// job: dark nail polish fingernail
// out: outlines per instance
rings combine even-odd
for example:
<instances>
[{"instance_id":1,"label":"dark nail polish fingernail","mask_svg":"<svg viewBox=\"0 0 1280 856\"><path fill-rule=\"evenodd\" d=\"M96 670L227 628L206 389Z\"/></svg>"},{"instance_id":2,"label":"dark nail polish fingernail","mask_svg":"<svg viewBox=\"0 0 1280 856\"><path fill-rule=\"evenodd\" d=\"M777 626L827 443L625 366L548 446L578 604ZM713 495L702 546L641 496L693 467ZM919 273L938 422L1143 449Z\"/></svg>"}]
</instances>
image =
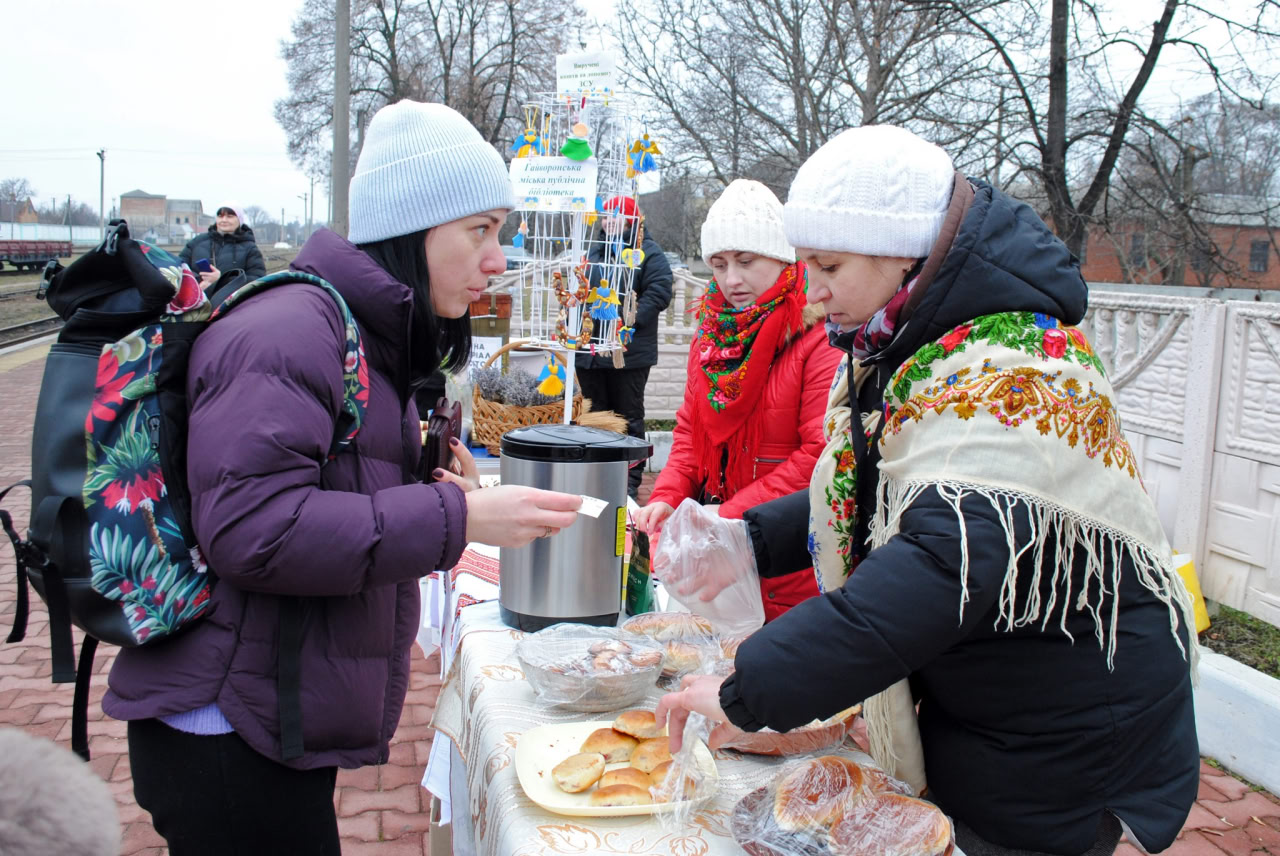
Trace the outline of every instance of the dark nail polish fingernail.
<instances>
[{"instance_id":1,"label":"dark nail polish fingernail","mask_svg":"<svg viewBox=\"0 0 1280 856\"><path fill-rule=\"evenodd\" d=\"M450 445L457 446L461 445L459 440L456 438L451 438L450 441Z\"/></svg>"},{"instance_id":2,"label":"dark nail polish fingernail","mask_svg":"<svg viewBox=\"0 0 1280 856\"><path fill-rule=\"evenodd\" d=\"M444 470L438 468L433 471L433 477L437 479L443 478L445 474Z\"/></svg>"}]
</instances>

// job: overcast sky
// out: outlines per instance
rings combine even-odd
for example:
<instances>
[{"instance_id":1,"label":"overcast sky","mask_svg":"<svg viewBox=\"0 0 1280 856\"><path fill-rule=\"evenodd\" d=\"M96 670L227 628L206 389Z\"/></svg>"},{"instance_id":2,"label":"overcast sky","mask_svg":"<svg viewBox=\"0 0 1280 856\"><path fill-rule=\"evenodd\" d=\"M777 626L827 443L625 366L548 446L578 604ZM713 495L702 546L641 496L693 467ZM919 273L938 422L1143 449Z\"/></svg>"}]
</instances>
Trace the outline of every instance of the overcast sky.
<instances>
[{"instance_id":1,"label":"overcast sky","mask_svg":"<svg viewBox=\"0 0 1280 856\"><path fill-rule=\"evenodd\" d=\"M0 0L0 29L4 33L0 56L0 178L25 177L33 184L40 206L69 194L97 210L99 195L99 149L106 148L105 191L108 212L115 196L136 189L175 198L200 198L209 214L222 204L259 205L290 220L300 217L309 179L294 168L287 156L285 135L272 116L273 102L286 94L285 65L278 52L302 0L195 2L188 0L131 0L125 4L97 0ZM328 209L322 188L317 190L316 218L324 219Z\"/></svg>"},{"instance_id":2,"label":"overcast sky","mask_svg":"<svg viewBox=\"0 0 1280 856\"><path fill-rule=\"evenodd\" d=\"M69 195L97 209L99 188L98 148L106 148L105 192L108 211L119 194L137 189L174 198L200 198L209 214L222 204L260 205L278 218L283 206L287 221L303 217L302 194L310 191L309 180L292 166L285 152L285 135L272 116L273 102L286 94L285 65L278 51L302 0L226 0L196 3L189 0L132 0L124 4L97 0L0 0L0 111L0 178L25 177L33 184L40 206ZM1186 52L1162 57L1157 73L1144 94L1144 106L1165 105L1200 94L1206 88L1195 60ZM1133 24L1148 26L1164 2L1160 0L1119 1L1109 5L1135 17ZM323 188L317 187L316 218L326 219L328 202ZM1242 11L1253 7L1253 0L1217 0L1225 8ZM582 6L599 8L599 0L583 0ZM1121 62L1116 72L1130 73Z\"/></svg>"}]
</instances>

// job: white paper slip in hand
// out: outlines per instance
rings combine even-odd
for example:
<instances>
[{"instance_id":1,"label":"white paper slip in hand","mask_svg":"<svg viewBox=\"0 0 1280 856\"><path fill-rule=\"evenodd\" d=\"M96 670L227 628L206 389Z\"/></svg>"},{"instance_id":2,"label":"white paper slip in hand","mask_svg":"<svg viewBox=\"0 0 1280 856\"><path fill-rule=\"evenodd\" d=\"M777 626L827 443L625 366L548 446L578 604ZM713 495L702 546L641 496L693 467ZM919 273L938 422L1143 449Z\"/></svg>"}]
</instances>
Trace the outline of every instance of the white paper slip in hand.
<instances>
[{"instance_id":1,"label":"white paper slip in hand","mask_svg":"<svg viewBox=\"0 0 1280 856\"><path fill-rule=\"evenodd\" d=\"M610 504L605 500L583 495L581 495L582 505L576 510L581 514L587 515L593 518L598 518L603 511Z\"/></svg>"}]
</instances>

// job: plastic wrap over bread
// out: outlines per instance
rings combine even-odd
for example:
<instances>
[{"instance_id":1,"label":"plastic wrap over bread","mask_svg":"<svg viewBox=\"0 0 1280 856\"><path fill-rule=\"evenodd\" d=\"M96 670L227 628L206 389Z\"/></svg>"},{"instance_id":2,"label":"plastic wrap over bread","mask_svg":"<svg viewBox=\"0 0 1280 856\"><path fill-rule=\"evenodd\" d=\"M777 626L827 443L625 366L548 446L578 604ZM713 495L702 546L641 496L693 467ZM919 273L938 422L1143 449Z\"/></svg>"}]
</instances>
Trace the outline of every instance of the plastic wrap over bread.
<instances>
[{"instance_id":1,"label":"plastic wrap over bread","mask_svg":"<svg viewBox=\"0 0 1280 856\"><path fill-rule=\"evenodd\" d=\"M721 641L715 636L711 623L701 615L684 612L663 612L637 615L624 622L621 626L625 638L641 638L660 645L664 654L662 673L664 678L677 679L689 674L713 672L713 667L723 656Z\"/></svg>"},{"instance_id":2,"label":"plastic wrap over bread","mask_svg":"<svg viewBox=\"0 0 1280 856\"><path fill-rule=\"evenodd\" d=\"M679 833L692 827L692 819L713 791L713 783L707 773L699 764L695 755L696 746L707 742L712 729L709 721L703 715L693 712L686 719L680 750L672 755L670 760L652 771L653 782L651 792L656 801L678 803L672 811L659 816L659 822L665 830Z\"/></svg>"},{"instance_id":3,"label":"plastic wrap over bread","mask_svg":"<svg viewBox=\"0 0 1280 856\"><path fill-rule=\"evenodd\" d=\"M748 794L735 807L730 820L731 831L740 845L753 856L949 856L955 847L951 822L935 805L911 796L909 786L889 776L867 758L865 762L842 756L828 755L789 764L771 784Z\"/></svg>"},{"instance_id":4,"label":"plastic wrap over bread","mask_svg":"<svg viewBox=\"0 0 1280 856\"><path fill-rule=\"evenodd\" d=\"M571 710L590 712L612 711L635 704L653 687L662 671L664 655L663 647L646 638L623 632L616 628L573 624L558 624L527 636L517 646L516 655L526 678L541 701Z\"/></svg>"},{"instance_id":5,"label":"plastic wrap over bread","mask_svg":"<svg viewBox=\"0 0 1280 856\"><path fill-rule=\"evenodd\" d=\"M763 625L765 615L754 553L744 520L721 518L718 513L686 498L665 521L653 552L652 569L670 597L683 606L706 616L718 632L727 635L748 635Z\"/></svg>"},{"instance_id":6,"label":"plastic wrap over bread","mask_svg":"<svg viewBox=\"0 0 1280 856\"><path fill-rule=\"evenodd\" d=\"M732 749L746 753L771 756L813 754L838 745L854 730L862 705L856 705L825 720L815 722L787 732L780 733L765 729L754 732L745 732L722 744L721 748Z\"/></svg>"}]
</instances>

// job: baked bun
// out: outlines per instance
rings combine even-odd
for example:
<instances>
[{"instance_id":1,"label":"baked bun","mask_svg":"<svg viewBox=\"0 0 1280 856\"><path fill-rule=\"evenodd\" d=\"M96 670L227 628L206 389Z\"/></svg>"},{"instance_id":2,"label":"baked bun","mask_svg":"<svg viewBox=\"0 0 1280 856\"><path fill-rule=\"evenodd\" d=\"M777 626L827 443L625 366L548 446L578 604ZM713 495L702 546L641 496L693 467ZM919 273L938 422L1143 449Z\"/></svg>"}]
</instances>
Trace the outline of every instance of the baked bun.
<instances>
[{"instance_id":1,"label":"baked bun","mask_svg":"<svg viewBox=\"0 0 1280 856\"><path fill-rule=\"evenodd\" d=\"M598 786L602 789L613 785L622 784L629 785L647 790L652 783L650 776L633 767L624 767L605 772L599 781Z\"/></svg>"},{"instance_id":2,"label":"baked bun","mask_svg":"<svg viewBox=\"0 0 1280 856\"><path fill-rule=\"evenodd\" d=\"M953 839L950 821L937 807L925 801L894 793L870 795L847 808L837 817L831 827L828 846L833 856L945 856L953 851Z\"/></svg>"},{"instance_id":3,"label":"baked bun","mask_svg":"<svg viewBox=\"0 0 1280 856\"><path fill-rule=\"evenodd\" d=\"M742 636L732 637L722 638L719 642L722 658L729 660L733 660L741 644L746 641L747 637Z\"/></svg>"},{"instance_id":4,"label":"baked bun","mask_svg":"<svg viewBox=\"0 0 1280 856\"><path fill-rule=\"evenodd\" d=\"M663 666L662 675L668 677L687 674L697 671L701 663L705 648L690 642L676 641L671 641L666 644L663 660Z\"/></svg>"},{"instance_id":5,"label":"baked bun","mask_svg":"<svg viewBox=\"0 0 1280 856\"><path fill-rule=\"evenodd\" d=\"M588 801L590 806L628 806L651 805L653 801L648 789L628 784L616 784L597 789L590 794Z\"/></svg>"},{"instance_id":6,"label":"baked bun","mask_svg":"<svg viewBox=\"0 0 1280 856\"><path fill-rule=\"evenodd\" d=\"M612 725L613 729L626 735L641 739L647 739L661 736L663 729L657 726L654 713L650 711L640 710L630 710L618 715Z\"/></svg>"},{"instance_id":7,"label":"baked bun","mask_svg":"<svg viewBox=\"0 0 1280 856\"><path fill-rule=\"evenodd\" d=\"M601 728L592 732L579 748L581 753L598 753L604 756L606 763L624 762L629 760L638 742L636 738L618 732L611 728Z\"/></svg>"},{"instance_id":8,"label":"baked bun","mask_svg":"<svg viewBox=\"0 0 1280 856\"><path fill-rule=\"evenodd\" d=\"M552 769L553 780L564 792L577 793L587 790L599 780L605 771L605 757L598 753L583 753L570 756Z\"/></svg>"},{"instance_id":9,"label":"baked bun","mask_svg":"<svg viewBox=\"0 0 1280 856\"><path fill-rule=\"evenodd\" d=\"M634 652L626 656L629 662L633 665L639 668L649 668L657 665L662 662L663 658L662 652L656 651L645 651L641 652Z\"/></svg>"},{"instance_id":10,"label":"baked bun","mask_svg":"<svg viewBox=\"0 0 1280 856\"><path fill-rule=\"evenodd\" d=\"M695 638L706 638L712 636L713 630L711 623L703 617L692 613L675 612L646 613L632 617L620 626L623 630L649 637L657 641L665 641Z\"/></svg>"},{"instance_id":11,"label":"baked bun","mask_svg":"<svg viewBox=\"0 0 1280 856\"><path fill-rule=\"evenodd\" d=\"M675 798L673 793L676 789L674 782L669 785L666 780L674 764L674 760L668 760L654 768L649 775L654 794L660 802L669 802ZM682 799L690 799L696 794L696 784L693 778L687 774L684 778Z\"/></svg>"},{"instance_id":12,"label":"baked bun","mask_svg":"<svg viewBox=\"0 0 1280 856\"><path fill-rule=\"evenodd\" d=\"M656 737L641 741L632 753L630 761L632 766L646 773L650 773L660 764L671 759L668 737Z\"/></svg>"},{"instance_id":13,"label":"baked bun","mask_svg":"<svg viewBox=\"0 0 1280 856\"><path fill-rule=\"evenodd\" d=\"M865 779L861 768L854 762L838 756L824 756L800 765L778 783L774 799L773 818L781 829L794 832L802 831L813 832L828 826L846 809L853 805L864 792Z\"/></svg>"}]
</instances>

